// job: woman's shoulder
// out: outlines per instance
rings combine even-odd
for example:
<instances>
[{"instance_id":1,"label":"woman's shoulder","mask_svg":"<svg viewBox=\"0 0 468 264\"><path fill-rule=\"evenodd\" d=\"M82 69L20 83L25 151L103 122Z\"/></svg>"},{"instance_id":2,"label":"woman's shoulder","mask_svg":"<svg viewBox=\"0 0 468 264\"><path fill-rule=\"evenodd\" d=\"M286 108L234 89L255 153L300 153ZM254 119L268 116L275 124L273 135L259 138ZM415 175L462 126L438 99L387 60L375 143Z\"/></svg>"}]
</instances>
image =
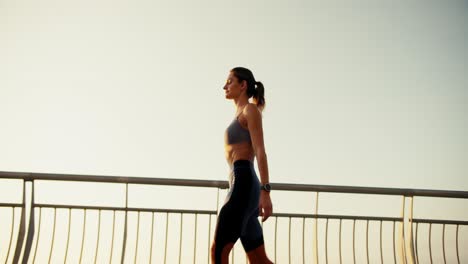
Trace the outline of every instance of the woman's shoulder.
<instances>
[{"instance_id":1,"label":"woman's shoulder","mask_svg":"<svg viewBox=\"0 0 468 264\"><path fill-rule=\"evenodd\" d=\"M249 103L244 107L243 112L243 114L247 116L253 116L255 117L260 116L261 118L261 113L259 108L258 108L256 104L250 103Z\"/></svg>"},{"instance_id":2,"label":"woman's shoulder","mask_svg":"<svg viewBox=\"0 0 468 264\"><path fill-rule=\"evenodd\" d=\"M252 111L256 112L260 110L259 109L256 104L252 103L247 103L243 110L244 111Z\"/></svg>"}]
</instances>

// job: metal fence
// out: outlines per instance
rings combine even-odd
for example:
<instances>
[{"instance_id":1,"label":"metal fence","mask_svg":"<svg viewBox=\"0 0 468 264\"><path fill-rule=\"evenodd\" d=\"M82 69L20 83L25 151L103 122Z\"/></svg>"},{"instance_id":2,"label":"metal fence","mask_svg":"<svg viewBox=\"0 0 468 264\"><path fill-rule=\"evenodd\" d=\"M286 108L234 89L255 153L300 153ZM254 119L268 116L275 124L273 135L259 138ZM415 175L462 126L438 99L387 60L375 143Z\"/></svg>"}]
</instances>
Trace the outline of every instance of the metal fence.
<instances>
[{"instance_id":1,"label":"metal fence","mask_svg":"<svg viewBox=\"0 0 468 264\"><path fill-rule=\"evenodd\" d=\"M227 181L193 180L35 173L0 172L0 185L6 181L14 181L18 187L8 191L19 195L19 201L0 201L0 219L4 231L0 233L0 261L7 263L190 263L210 263L209 250L216 223L216 215L222 203L219 198L228 187ZM304 207L303 213L275 212L271 219L263 224L267 252L275 263L437 263L468 263L468 254L462 248L468 248L468 218L462 214L462 219L451 219L449 215L440 220L429 217L414 218L414 200L426 197L447 201L455 201L455 206L451 209L459 212L468 211L468 192L431 190L291 184L273 183L274 192L311 194L312 198L294 206ZM182 188L203 188L212 190L214 208L160 208L153 206L134 206L129 203L129 194L134 197L143 195L141 191L128 189L140 186L176 186ZM56 197L57 203L41 202L40 195L45 195L46 188L40 183L66 183L73 186L83 182L91 184L113 184L122 190L121 197L115 198L123 203L119 206L83 203L73 204L62 201L64 197ZM327 194L336 194L348 197L364 195L370 203L378 197L398 200L398 215L388 216L324 213L318 209L327 203ZM238 242L230 257L232 263L248 263ZM177 197L189 201L198 198L178 188ZM444 211L435 203L425 209L429 212ZM153 191L158 199L165 200L164 196L158 195L158 191ZM330 207L340 208L338 202ZM96 195L109 195L104 192ZM309 213L305 208L313 209Z\"/></svg>"}]
</instances>

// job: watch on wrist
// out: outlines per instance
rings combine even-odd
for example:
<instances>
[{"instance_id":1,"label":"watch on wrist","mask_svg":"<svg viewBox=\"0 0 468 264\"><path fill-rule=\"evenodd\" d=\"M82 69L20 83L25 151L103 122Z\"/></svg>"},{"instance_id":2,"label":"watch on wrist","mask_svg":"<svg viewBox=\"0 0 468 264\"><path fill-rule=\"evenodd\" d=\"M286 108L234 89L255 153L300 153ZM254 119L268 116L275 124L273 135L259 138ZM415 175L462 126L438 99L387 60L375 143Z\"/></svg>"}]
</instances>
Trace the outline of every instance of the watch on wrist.
<instances>
[{"instance_id":1,"label":"watch on wrist","mask_svg":"<svg viewBox=\"0 0 468 264\"><path fill-rule=\"evenodd\" d=\"M267 192L270 192L271 190L271 185L268 183L265 184L261 186L261 190L263 190Z\"/></svg>"}]
</instances>

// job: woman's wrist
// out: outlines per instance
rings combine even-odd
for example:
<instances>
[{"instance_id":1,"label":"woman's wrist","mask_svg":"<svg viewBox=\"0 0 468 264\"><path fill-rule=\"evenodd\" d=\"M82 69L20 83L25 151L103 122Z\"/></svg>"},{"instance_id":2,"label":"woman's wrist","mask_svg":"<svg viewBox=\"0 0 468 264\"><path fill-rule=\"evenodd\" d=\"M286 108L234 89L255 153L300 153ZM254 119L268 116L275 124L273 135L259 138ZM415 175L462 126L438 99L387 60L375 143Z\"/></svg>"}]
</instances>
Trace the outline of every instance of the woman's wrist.
<instances>
[{"instance_id":1,"label":"woman's wrist","mask_svg":"<svg viewBox=\"0 0 468 264\"><path fill-rule=\"evenodd\" d=\"M262 184L260 187L260 189L264 192L265 192L269 193L271 190L272 189L270 184L268 183L264 183L266 184Z\"/></svg>"}]
</instances>

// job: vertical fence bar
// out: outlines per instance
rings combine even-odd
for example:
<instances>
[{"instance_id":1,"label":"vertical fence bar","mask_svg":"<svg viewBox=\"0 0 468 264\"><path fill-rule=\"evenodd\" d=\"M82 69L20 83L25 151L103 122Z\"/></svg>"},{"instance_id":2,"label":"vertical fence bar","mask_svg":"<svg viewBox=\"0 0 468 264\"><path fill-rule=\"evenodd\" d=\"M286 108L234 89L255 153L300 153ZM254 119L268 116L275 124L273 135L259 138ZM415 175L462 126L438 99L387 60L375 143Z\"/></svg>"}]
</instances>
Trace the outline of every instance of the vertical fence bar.
<instances>
[{"instance_id":1,"label":"vertical fence bar","mask_svg":"<svg viewBox=\"0 0 468 264\"><path fill-rule=\"evenodd\" d=\"M433 263L432 250L431 238L432 230L432 223L430 223L429 226L429 233L428 240L429 244L430 262L431 264Z\"/></svg>"},{"instance_id":2,"label":"vertical fence bar","mask_svg":"<svg viewBox=\"0 0 468 264\"><path fill-rule=\"evenodd\" d=\"M169 218L169 214L170 213L166 212L166 229L165 238L164 255L164 263L166 263L167 248L168 234L168 230Z\"/></svg>"},{"instance_id":3,"label":"vertical fence bar","mask_svg":"<svg viewBox=\"0 0 468 264\"><path fill-rule=\"evenodd\" d=\"M29 220L29 224L27 233L27 237L23 256L22 263L27 263L31 250L34 237L35 227L35 196L34 179L31 182L31 196ZM23 239L24 241L25 229L25 221L26 201L25 196L26 180L23 184L23 205L22 218L21 222L20 231L15 252L15 257L14 255L13 263L19 263L19 259L21 254Z\"/></svg>"},{"instance_id":4,"label":"vertical fence bar","mask_svg":"<svg viewBox=\"0 0 468 264\"><path fill-rule=\"evenodd\" d=\"M138 211L137 218L137 229L135 248L134 263L137 263L138 249L139 236L140 222L140 211Z\"/></svg>"},{"instance_id":5,"label":"vertical fence bar","mask_svg":"<svg viewBox=\"0 0 468 264\"><path fill-rule=\"evenodd\" d=\"M15 211L15 207L12 207L12 211L11 228L10 237L7 249L7 253L5 261L6 264L8 261L8 260L10 253L11 246L13 237L14 229Z\"/></svg>"},{"instance_id":6,"label":"vertical fence bar","mask_svg":"<svg viewBox=\"0 0 468 264\"><path fill-rule=\"evenodd\" d=\"M64 263L68 262L67 261L68 251L70 239L70 235L71 223L72 219L71 214L72 209L70 207L68 210L69 214L68 215L68 223L67 236L65 250Z\"/></svg>"},{"instance_id":7,"label":"vertical fence bar","mask_svg":"<svg viewBox=\"0 0 468 264\"><path fill-rule=\"evenodd\" d=\"M156 213L152 212L151 224L150 239L150 246L149 251L150 249L149 259L149 263L151 264L152 262L152 255L154 232L154 218L155 214Z\"/></svg>"},{"instance_id":8,"label":"vertical fence bar","mask_svg":"<svg viewBox=\"0 0 468 264\"><path fill-rule=\"evenodd\" d=\"M98 220L98 225L97 236L96 247L94 259L94 263L97 263L97 259L99 251L100 234L101 222L101 209L99 209Z\"/></svg>"},{"instance_id":9,"label":"vertical fence bar","mask_svg":"<svg viewBox=\"0 0 468 264\"><path fill-rule=\"evenodd\" d=\"M195 264L196 262L196 253L197 237L197 223L198 213L196 213L195 216L194 233L194 246L193 259L193 263Z\"/></svg>"},{"instance_id":10,"label":"vertical fence bar","mask_svg":"<svg viewBox=\"0 0 468 264\"><path fill-rule=\"evenodd\" d=\"M35 262L36 254L37 250L40 240L41 221L42 218L41 215L42 208L40 207L37 209L39 210L38 221L38 233L35 248L33 254L33 259L32 263L34 264Z\"/></svg>"},{"instance_id":11,"label":"vertical fence bar","mask_svg":"<svg viewBox=\"0 0 468 264\"><path fill-rule=\"evenodd\" d=\"M82 258L84 247L86 231L86 223L87 209L84 209L83 218L83 223L82 240L80 252L79 263L81 264L82 262Z\"/></svg>"},{"instance_id":12,"label":"vertical fence bar","mask_svg":"<svg viewBox=\"0 0 468 264\"><path fill-rule=\"evenodd\" d=\"M445 243L445 234L446 226L447 225L443 224L442 242L442 246L443 254L444 263L446 263L446 258Z\"/></svg>"},{"instance_id":13,"label":"vertical fence bar","mask_svg":"<svg viewBox=\"0 0 468 264\"><path fill-rule=\"evenodd\" d=\"M217 191L216 202L216 210L218 214L219 211L219 202L220 190L218 187Z\"/></svg>"},{"instance_id":14,"label":"vertical fence bar","mask_svg":"<svg viewBox=\"0 0 468 264\"><path fill-rule=\"evenodd\" d=\"M353 226L352 230L353 238L352 249L353 247L353 263L356 263L355 244L355 227L356 219L353 219Z\"/></svg>"},{"instance_id":15,"label":"vertical fence bar","mask_svg":"<svg viewBox=\"0 0 468 264\"><path fill-rule=\"evenodd\" d=\"M217 196L216 201L216 211L219 212L219 204L220 190L221 189L217 188L217 194L216 198Z\"/></svg>"},{"instance_id":16,"label":"vertical fence bar","mask_svg":"<svg viewBox=\"0 0 468 264\"><path fill-rule=\"evenodd\" d=\"M405 218L405 206L406 198L407 197L403 196L402 203L401 217L402 221L400 226L399 239L400 258L402 263L406 264L405 244L405 236L404 232L405 232L404 228Z\"/></svg>"},{"instance_id":17,"label":"vertical fence bar","mask_svg":"<svg viewBox=\"0 0 468 264\"><path fill-rule=\"evenodd\" d=\"M419 260L418 245L418 229L419 223L416 223L416 228L415 233L416 231L415 238L415 249L416 259L416 263L419 264Z\"/></svg>"},{"instance_id":18,"label":"vertical fence bar","mask_svg":"<svg viewBox=\"0 0 468 264\"><path fill-rule=\"evenodd\" d=\"M383 245L382 241L383 239L383 235L382 230L383 230L382 226L382 222L384 221L380 220L379 241L380 252L381 262L383 264Z\"/></svg>"},{"instance_id":19,"label":"vertical fence bar","mask_svg":"<svg viewBox=\"0 0 468 264\"><path fill-rule=\"evenodd\" d=\"M179 245L179 258L178 260L179 264L181 263L182 246L182 240L183 224L183 213L180 213L180 228Z\"/></svg>"},{"instance_id":20,"label":"vertical fence bar","mask_svg":"<svg viewBox=\"0 0 468 264\"><path fill-rule=\"evenodd\" d=\"M288 228L289 229L288 236L288 253L289 263L291 263L291 217L289 217Z\"/></svg>"},{"instance_id":21,"label":"vertical fence bar","mask_svg":"<svg viewBox=\"0 0 468 264\"><path fill-rule=\"evenodd\" d=\"M318 214L319 196L319 192L316 192L316 196L315 215L315 223L314 230L315 228L314 238L314 242L315 244L314 249L315 263L317 264L319 263L318 258Z\"/></svg>"},{"instance_id":22,"label":"vertical fence bar","mask_svg":"<svg viewBox=\"0 0 468 264\"><path fill-rule=\"evenodd\" d=\"M329 220L330 219L326 218L326 222L325 235L325 253L326 263L328 263L328 224Z\"/></svg>"},{"instance_id":23,"label":"vertical fence bar","mask_svg":"<svg viewBox=\"0 0 468 264\"><path fill-rule=\"evenodd\" d=\"M303 222L302 226L303 231L302 238L302 252L303 260L303 264L305 264L305 219L307 218L303 217Z\"/></svg>"},{"instance_id":24,"label":"vertical fence bar","mask_svg":"<svg viewBox=\"0 0 468 264\"><path fill-rule=\"evenodd\" d=\"M340 264L342 263L342 219L340 219L339 226L339 258Z\"/></svg>"},{"instance_id":25,"label":"vertical fence bar","mask_svg":"<svg viewBox=\"0 0 468 264\"><path fill-rule=\"evenodd\" d=\"M115 232L115 214L116 210L113 210L112 225L112 232L111 239L110 254L110 258L109 263L112 263L113 255L114 242Z\"/></svg>"},{"instance_id":26,"label":"vertical fence bar","mask_svg":"<svg viewBox=\"0 0 468 264\"><path fill-rule=\"evenodd\" d=\"M208 258L207 263L210 263L210 255L211 249L210 251L211 245L211 214L207 215L209 216L209 220L208 235ZM218 190L219 192L219 189Z\"/></svg>"},{"instance_id":27,"label":"vertical fence bar","mask_svg":"<svg viewBox=\"0 0 468 264\"><path fill-rule=\"evenodd\" d=\"M210 257L211 247L211 216L210 214L209 221L208 239L208 262L206 263L210 263L211 261ZM216 203L216 209L217 215L219 211L219 202L220 192L220 188L217 188ZM215 237L212 238L215 239Z\"/></svg>"},{"instance_id":28,"label":"vertical fence bar","mask_svg":"<svg viewBox=\"0 0 468 264\"><path fill-rule=\"evenodd\" d=\"M278 218L276 215L275 220L275 229L274 244L274 249L275 255L274 253L275 264L277 261L277 226Z\"/></svg>"},{"instance_id":29,"label":"vertical fence bar","mask_svg":"<svg viewBox=\"0 0 468 264\"><path fill-rule=\"evenodd\" d=\"M53 208L54 214L53 226L52 239L50 250L49 252L48 263L51 263L52 256L53 252L55 236L56 224L56 208Z\"/></svg>"},{"instance_id":30,"label":"vertical fence bar","mask_svg":"<svg viewBox=\"0 0 468 264\"><path fill-rule=\"evenodd\" d=\"M414 263L415 261L415 257L413 235L413 215L414 197L412 196L409 197L410 201L410 206L408 218L408 237L407 246L409 247L407 257L409 256L410 263Z\"/></svg>"},{"instance_id":31,"label":"vertical fence bar","mask_svg":"<svg viewBox=\"0 0 468 264\"><path fill-rule=\"evenodd\" d=\"M369 220L366 220L366 251L367 263L369 264L369 242L368 244L369 236Z\"/></svg>"},{"instance_id":32,"label":"vertical fence bar","mask_svg":"<svg viewBox=\"0 0 468 264\"><path fill-rule=\"evenodd\" d=\"M396 230L395 227L396 223L397 222L393 221L392 234L393 241L392 245L393 249L393 254L394 264L398 263L396 261L397 258L396 253L396 242L395 237L396 233L395 235Z\"/></svg>"},{"instance_id":33,"label":"vertical fence bar","mask_svg":"<svg viewBox=\"0 0 468 264\"><path fill-rule=\"evenodd\" d=\"M125 206L124 225L124 230L122 247L121 258L121 263L123 264L125 259L126 244L127 240L128 224L128 183L126 183L125 186Z\"/></svg>"},{"instance_id":34,"label":"vertical fence bar","mask_svg":"<svg viewBox=\"0 0 468 264\"><path fill-rule=\"evenodd\" d=\"M414 223L412 220L411 225L412 229L411 234L411 240L412 252L411 250L412 256L412 264L418 262L417 257L416 241L414 227L413 228Z\"/></svg>"},{"instance_id":35,"label":"vertical fence bar","mask_svg":"<svg viewBox=\"0 0 468 264\"><path fill-rule=\"evenodd\" d=\"M21 214L20 219L20 223L18 235L15 252L13 258L13 263L19 263L19 260L21 252L23 245L25 233L25 227L26 221L25 217L26 209L26 182L27 181L23 180L22 199ZM25 262L25 258L27 261L27 257L23 257L23 262ZM29 216L31 217L29 218L33 218L35 214L33 214ZM32 209L30 212L32 213Z\"/></svg>"},{"instance_id":36,"label":"vertical fence bar","mask_svg":"<svg viewBox=\"0 0 468 264\"><path fill-rule=\"evenodd\" d=\"M456 229L456 250L457 260L458 264L460 264L459 251L459 224L457 224Z\"/></svg>"}]
</instances>

